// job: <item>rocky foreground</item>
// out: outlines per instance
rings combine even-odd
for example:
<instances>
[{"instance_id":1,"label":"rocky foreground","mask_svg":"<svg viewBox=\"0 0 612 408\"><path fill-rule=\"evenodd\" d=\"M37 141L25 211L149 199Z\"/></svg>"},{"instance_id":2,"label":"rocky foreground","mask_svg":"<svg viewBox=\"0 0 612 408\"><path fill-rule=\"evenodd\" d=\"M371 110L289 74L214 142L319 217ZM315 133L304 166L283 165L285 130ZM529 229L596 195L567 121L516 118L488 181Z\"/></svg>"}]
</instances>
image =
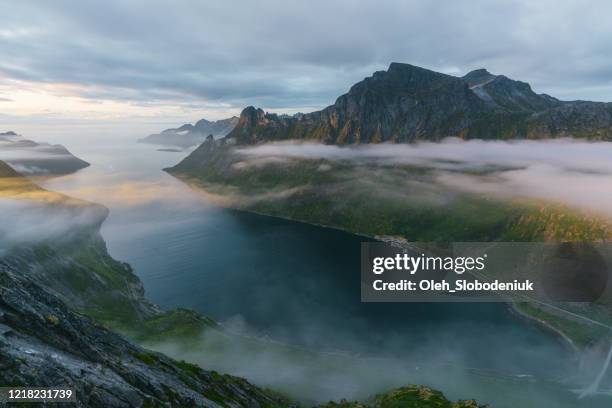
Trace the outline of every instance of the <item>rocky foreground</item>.
<instances>
[{"instance_id":1,"label":"rocky foreground","mask_svg":"<svg viewBox=\"0 0 612 408\"><path fill-rule=\"evenodd\" d=\"M0 380L3 386L74 387L77 398L77 406L87 407L194 406L242 406L255 407L288 406L286 402L250 384L245 380L202 370L196 366L171 360L163 355L145 350L97 324L89 318L71 311L64 303L17 270L1 265L0 273L0 354L2 358Z\"/></svg>"}]
</instances>

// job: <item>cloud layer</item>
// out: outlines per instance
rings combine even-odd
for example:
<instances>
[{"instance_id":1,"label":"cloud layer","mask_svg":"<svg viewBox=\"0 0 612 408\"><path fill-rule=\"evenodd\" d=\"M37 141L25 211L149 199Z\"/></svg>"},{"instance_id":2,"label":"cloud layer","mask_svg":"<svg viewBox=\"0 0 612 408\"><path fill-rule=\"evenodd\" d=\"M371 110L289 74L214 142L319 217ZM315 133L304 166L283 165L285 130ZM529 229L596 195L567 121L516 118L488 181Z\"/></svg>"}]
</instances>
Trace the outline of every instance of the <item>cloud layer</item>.
<instances>
[{"instance_id":1,"label":"cloud layer","mask_svg":"<svg viewBox=\"0 0 612 408\"><path fill-rule=\"evenodd\" d=\"M186 109L221 110L226 111L253 104L273 109L290 110L318 108L331 103L353 83L394 61L407 62L458 75L483 65L492 71L531 82L536 90L569 99L612 100L612 41L612 27L607 18L612 12L612 3L601 0L589 3L589 7L578 1L498 1L474 0L467 2L402 0L355 2L345 0L300 2L273 0L259 2L231 1L221 3L183 0L174 2L113 0L94 6L85 2L62 0L51 3L43 1L3 3L0 12L5 17L0 32L0 77L3 105L11 104L13 81L62 85L63 94L69 93L94 100L126 101L145 106L161 102L169 105L179 103Z\"/></svg>"}]
</instances>

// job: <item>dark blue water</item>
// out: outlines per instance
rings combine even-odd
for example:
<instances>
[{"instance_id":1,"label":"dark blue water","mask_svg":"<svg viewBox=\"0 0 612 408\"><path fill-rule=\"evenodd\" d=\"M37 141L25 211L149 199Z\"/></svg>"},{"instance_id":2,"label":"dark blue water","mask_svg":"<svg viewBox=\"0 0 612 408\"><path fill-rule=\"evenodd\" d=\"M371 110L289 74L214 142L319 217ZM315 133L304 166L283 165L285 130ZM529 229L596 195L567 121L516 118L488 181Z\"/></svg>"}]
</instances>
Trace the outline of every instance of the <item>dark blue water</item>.
<instances>
[{"instance_id":1,"label":"dark blue water","mask_svg":"<svg viewBox=\"0 0 612 408\"><path fill-rule=\"evenodd\" d=\"M423 347L460 352L464 362L483 367L523 371L527 365L534 370L544 370L556 367L559 360L551 357L568 353L556 338L534 326L523 324L505 304L403 303L360 303L360 243L365 239L344 232L258 215L214 208L168 210L160 211L155 204L127 214L125 220L119 215L103 229L111 252L117 258L128 261L143 280L150 299L166 308L185 307L195 309L220 321L241 322L253 331L282 341L325 350L340 350L363 354L387 354L400 355L408 349ZM140 224L150 228L150 219L155 219L155 234L138 233ZM488 351L506 349L503 356ZM542 362L534 364L536 354Z\"/></svg>"}]
</instances>

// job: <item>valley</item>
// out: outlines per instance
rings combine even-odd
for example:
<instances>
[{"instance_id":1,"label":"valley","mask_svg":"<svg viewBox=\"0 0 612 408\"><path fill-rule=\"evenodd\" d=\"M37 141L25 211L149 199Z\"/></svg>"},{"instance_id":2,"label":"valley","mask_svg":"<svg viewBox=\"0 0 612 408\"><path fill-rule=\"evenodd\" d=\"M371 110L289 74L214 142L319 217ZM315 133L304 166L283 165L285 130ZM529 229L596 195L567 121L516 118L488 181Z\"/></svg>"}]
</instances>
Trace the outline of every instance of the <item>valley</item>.
<instances>
[{"instance_id":1,"label":"valley","mask_svg":"<svg viewBox=\"0 0 612 408\"><path fill-rule=\"evenodd\" d=\"M611 3L597 0L587 6L580 1L320 1L144 2L109 0L102 2L1 2L0 75L0 406L72 406L82 408L610 408L612 396L612 48Z\"/></svg>"}]
</instances>

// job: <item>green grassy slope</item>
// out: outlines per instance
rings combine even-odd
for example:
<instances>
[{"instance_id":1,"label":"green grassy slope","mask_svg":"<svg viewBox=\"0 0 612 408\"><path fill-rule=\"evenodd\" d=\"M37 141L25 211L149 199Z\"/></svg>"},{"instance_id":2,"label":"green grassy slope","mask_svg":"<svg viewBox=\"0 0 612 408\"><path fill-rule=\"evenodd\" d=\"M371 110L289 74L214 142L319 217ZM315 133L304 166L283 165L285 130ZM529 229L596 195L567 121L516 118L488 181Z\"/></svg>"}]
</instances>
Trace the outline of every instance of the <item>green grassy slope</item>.
<instances>
[{"instance_id":1,"label":"green grassy slope","mask_svg":"<svg viewBox=\"0 0 612 408\"><path fill-rule=\"evenodd\" d=\"M521 241L525 242L551 240L585 241L604 240L610 236L611 227L599 218L557 205L532 201L504 200L466 192L437 183L435 171L424 167L395 166L366 162L331 161L319 159L297 159L258 161L237 153L234 147L224 146L208 149L203 146L176 166L166 170L182 180L225 198L231 207L338 228L369 236L400 236L411 241Z\"/></svg>"},{"instance_id":2,"label":"green grassy slope","mask_svg":"<svg viewBox=\"0 0 612 408\"><path fill-rule=\"evenodd\" d=\"M443 394L439 392L426 387L412 386L407 386L382 394L378 395L365 402L352 402L344 400L338 403L332 402L320 406L319 408L474 408L485 407L477 404L474 400L468 400L453 402L449 401Z\"/></svg>"}]
</instances>

